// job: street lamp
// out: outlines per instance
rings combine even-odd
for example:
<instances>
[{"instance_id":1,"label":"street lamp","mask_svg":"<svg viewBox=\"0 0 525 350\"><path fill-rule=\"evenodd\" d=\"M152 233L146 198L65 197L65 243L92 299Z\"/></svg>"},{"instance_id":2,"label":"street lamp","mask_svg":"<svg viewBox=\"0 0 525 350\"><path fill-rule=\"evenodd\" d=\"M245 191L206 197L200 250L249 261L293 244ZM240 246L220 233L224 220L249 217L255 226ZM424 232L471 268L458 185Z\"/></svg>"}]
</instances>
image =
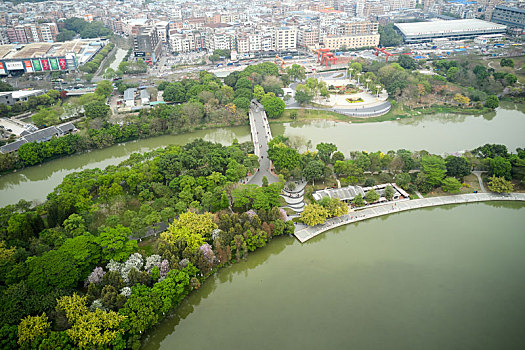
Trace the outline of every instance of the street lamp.
<instances>
[{"instance_id":1,"label":"street lamp","mask_svg":"<svg viewBox=\"0 0 525 350\"><path fill-rule=\"evenodd\" d=\"M359 81L360 77L362 74L363 73L357 73L357 78L358 76L357 83L359 86Z\"/></svg>"},{"instance_id":2,"label":"street lamp","mask_svg":"<svg viewBox=\"0 0 525 350\"><path fill-rule=\"evenodd\" d=\"M377 88L376 93L376 98L378 98L379 92L381 88L381 85L376 85L376 90Z\"/></svg>"},{"instance_id":3,"label":"street lamp","mask_svg":"<svg viewBox=\"0 0 525 350\"><path fill-rule=\"evenodd\" d=\"M350 78L349 79L351 83L352 77L352 73L354 70L354 68L349 68L348 71L350 74Z\"/></svg>"},{"instance_id":4,"label":"street lamp","mask_svg":"<svg viewBox=\"0 0 525 350\"><path fill-rule=\"evenodd\" d=\"M366 84L367 82L366 87L367 92L368 90L368 85L371 80L372 79L367 78L369 79L366 79Z\"/></svg>"}]
</instances>

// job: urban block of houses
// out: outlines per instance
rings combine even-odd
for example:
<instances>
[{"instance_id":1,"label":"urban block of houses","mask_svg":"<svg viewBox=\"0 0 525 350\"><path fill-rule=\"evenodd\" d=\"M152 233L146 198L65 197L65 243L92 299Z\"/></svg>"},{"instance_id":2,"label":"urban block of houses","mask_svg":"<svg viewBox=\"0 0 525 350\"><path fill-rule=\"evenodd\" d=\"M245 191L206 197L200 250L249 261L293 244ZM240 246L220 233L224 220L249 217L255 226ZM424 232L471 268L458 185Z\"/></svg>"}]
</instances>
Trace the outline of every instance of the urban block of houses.
<instances>
[{"instance_id":1,"label":"urban block of houses","mask_svg":"<svg viewBox=\"0 0 525 350\"><path fill-rule=\"evenodd\" d=\"M74 132L78 129L71 123L69 122L59 125L50 127L33 132L23 131L20 138L16 141L5 145L0 148L0 153L6 154L7 153L16 152L20 146L26 143L35 142L39 143L46 142L50 140L54 137L61 137Z\"/></svg>"}]
</instances>

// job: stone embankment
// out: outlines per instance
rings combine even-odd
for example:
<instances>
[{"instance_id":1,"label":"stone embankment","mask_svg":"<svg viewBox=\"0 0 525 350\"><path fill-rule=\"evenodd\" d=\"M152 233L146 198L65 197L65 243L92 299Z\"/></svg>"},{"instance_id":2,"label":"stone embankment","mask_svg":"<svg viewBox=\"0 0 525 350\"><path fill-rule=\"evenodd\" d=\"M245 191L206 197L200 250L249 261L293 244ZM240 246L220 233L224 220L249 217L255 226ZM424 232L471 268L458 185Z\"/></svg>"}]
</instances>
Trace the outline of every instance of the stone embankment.
<instances>
[{"instance_id":1,"label":"stone embankment","mask_svg":"<svg viewBox=\"0 0 525 350\"><path fill-rule=\"evenodd\" d=\"M310 227L302 224L296 224L295 235L298 240L302 243L324 232L337 227L355 222L403 211L443 205L490 201L525 201L525 193L513 193L506 195L502 195L487 193L473 193L469 194L425 198L421 199L393 201L385 204L356 210L352 211L345 215L336 218L328 219L324 224Z\"/></svg>"}]
</instances>

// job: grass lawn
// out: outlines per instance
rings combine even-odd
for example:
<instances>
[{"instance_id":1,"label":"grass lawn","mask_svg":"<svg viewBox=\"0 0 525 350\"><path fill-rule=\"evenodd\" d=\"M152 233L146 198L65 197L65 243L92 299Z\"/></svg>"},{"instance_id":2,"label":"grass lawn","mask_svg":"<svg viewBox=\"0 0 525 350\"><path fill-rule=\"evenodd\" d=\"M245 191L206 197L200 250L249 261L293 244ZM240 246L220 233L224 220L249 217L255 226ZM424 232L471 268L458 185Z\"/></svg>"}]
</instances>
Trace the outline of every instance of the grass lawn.
<instances>
[{"instance_id":1,"label":"grass lawn","mask_svg":"<svg viewBox=\"0 0 525 350\"><path fill-rule=\"evenodd\" d=\"M154 248L160 236L160 234L157 238L157 236L151 236L138 242L138 252L142 254L144 256L148 256L154 253L155 249Z\"/></svg>"},{"instance_id":2,"label":"grass lawn","mask_svg":"<svg viewBox=\"0 0 525 350\"><path fill-rule=\"evenodd\" d=\"M516 75L520 83L525 84L525 69L521 69L525 64L525 56L518 57L510 57L514 62L514 68L510 67L501 67L500 63L501 57L497 57L487 60L487 67L489 67L488 64L490 61L490 66L499 72L511 73Z\"/></svg>"},{"instance_id":3,"label":"grass lawn","mask_svg":"<svg viewBox=\"0 0 525 350\"><path fill-rule=\"evenodd\" d=\"M446 192L440 187L424 195L425 198L451 195L460 194L465 194L472 193L476 191L480 192L481 190L479 183L476 176L471 174L464 178L463 182L466 186L462 187L459 192L455 193ZM487 186L486 184L483 185Z\"/></svg>"}]
</instances>

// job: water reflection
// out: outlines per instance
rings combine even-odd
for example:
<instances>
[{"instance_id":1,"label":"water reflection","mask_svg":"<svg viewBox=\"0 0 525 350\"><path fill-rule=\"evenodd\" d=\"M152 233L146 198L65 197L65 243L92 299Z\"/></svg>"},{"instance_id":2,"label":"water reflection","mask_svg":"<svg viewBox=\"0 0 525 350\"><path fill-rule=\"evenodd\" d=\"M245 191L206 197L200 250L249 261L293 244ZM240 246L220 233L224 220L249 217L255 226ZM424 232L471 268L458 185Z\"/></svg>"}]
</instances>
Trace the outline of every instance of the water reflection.
<instances>
[{"instance_id":1,"label":"water reflection","mask_svg":"<svg viewBox=\"0 0 525 350\"><path fill-rule=\"evenodd\" d=\"M523 105L517 106L512 104L511 109L499 108L495 111L482 115L459 115L449 114L425 115L378 123L349 123L329 121L297 122L271 125L274 135L299 136L311 141L314 148L320 142L331 142L337 145L340 151L346 154L350 151L363 150L371 151L396 149L425 150L438 154L451 153L475 148L486 143L499 143L504 144L512 150L523 145L524 140L521 130L525 130L525 114L518 109L524 109Z\"/></svg>"},{"instance_id":2,"label":"water reflection","mask_svg":"<svg viewBox=\"0 0 525 350\"><path fill-rule=\"evenodd\" d=\"M524 344L521 327L525 300L522 296L525 280L516 277L523 273L525 238L521 231L525 206L521 203L493 202L454 205L403 212L332 230L302 245L287 237L273 241L266 247L250 255L248 261L223 269L184 301L174 313L151 332L142 348L150 350L179 348L190 349L223 349L230 348L269 349L330 348L374 349L386 344L395 349L433 349L453 348L460 343L466 348L486 349L501 348L522 349Z\"/></svg>"},{"instance_id":3,"label":"water reflection","mask_svg":"<svg viewBox=\"0 0 525 350\"><path fill-rule=\"evenodd\" d=\"M424 150L437 154L451 153L475 148L486 143L503 143L511 150L524 146L523 131L525 127L525 105L521 104L503 103L495 112L480 116L442 114L438 115L428 115L378 123L345 123L330 121L297 122L271 125L273 135L285 135L291 137L299 137L306 141L311 140L313 149L319 142L333 142L346 156L351 151L363 150L370 151L384 151L401 149ZM133 152L145 152L171 144L184 144L200 137L210 141L228 144L237 139L241 142L250 141L249 126L212 129L174 136L164 136L121 144L108 148L55 160L36 167L32 167L0 177L0 206L15 203L20 199L35 200L43 200L62 180L69 173L91 168L104 168L109 165L119 164Z\"/></svg>"},{"instance_id":4,"label":"water reflection","mask_svg":"<svg viewBox=\"0 0 525 350\"><path fill-rule=\"evenodd\" d=\"M2 194L0 198L0 206L16 203L19 199L36 200L44 200L49 192L59 185L65 176L73 172L96 168L103 169L110 165L116 165L127 159L130 154L137 152L143 153L172 144L182 145L198 138L229 145L235 138L240 142L250 141L249 128L245 126L239 127L221 128L198 131L180 135L169 135L123 143L105 149L93 150L80 154L57 159L43 164L23 169L14 173L7 174L0 177L0 190Z\"/></svg>"},{"instance_id":5,"label":"water reflection","mask_svg":"<svg viewBox=\"0 0 525 350\"><path fill-rule=\"evenodd\" d=\"M213 276L207 279L198 290L193 292L169 315L154 329L150 331L150 334L146 337L149 348L158 348L161 342L176 329L179 324L195 311L202 301L207 299L215 290L219 285L233 283L236 276L248 277L249 272L265 264L273 256L280 254L289 246L295 244L299 244L294 237L276 237L265 247L249 254L248 258L244 261L222 269ZM225 323L227 317L225 314Z\"/></svg>"}]
</instances>

